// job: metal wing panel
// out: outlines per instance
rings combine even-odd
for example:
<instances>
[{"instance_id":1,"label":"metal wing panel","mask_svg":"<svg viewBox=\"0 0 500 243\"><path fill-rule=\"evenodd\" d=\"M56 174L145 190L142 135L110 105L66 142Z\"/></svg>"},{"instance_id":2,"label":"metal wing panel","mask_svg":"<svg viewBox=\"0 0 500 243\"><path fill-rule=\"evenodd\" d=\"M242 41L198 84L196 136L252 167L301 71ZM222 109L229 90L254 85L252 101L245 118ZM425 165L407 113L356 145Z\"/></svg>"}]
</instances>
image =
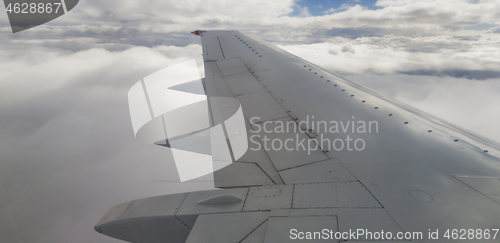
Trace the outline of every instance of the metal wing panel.
<instances>
[{"instance_id":1,"label":"metal wing panel","mask_svg":"<svg viewBox=\"0 0 500 243\"><path fill-rule=\"evenodd\" d=\"M267 221L266 221L262 224L249 235L242 241L240 242L243 243L262 243L264 240L265 235L267 227Z\"/></svg>"},{"instance_id":2,"label":"metal wing panel","mask_svg":"<svg viewBox=\"0 0 500 243\"><path fill-rule=\"evenodd\" d=\"M231 90L234 95L237 96L241 95L258 91L264 90L264 88L252 74L248 71L245 72L224 77Z\"/></svg>"},{"instance_id":3,"label":"metal wing panel","mask_svg":"<svg viewBox=\"0 0 500 243\"><path fill-rule=\"evenodd\" d=\"M294 167L289 169L281 170L279 173L283 179L286 184L306 183L327 182L354 181L358 181L342 164L335 160L331 159L329 160L323 161L307 164L302 166Z\"/></svg>"},{"instance_id":4,"label":"metal wing panel","mask_svg":"<svg viewBox=\"0 0 500 243\"><path fill-rule=\"evenodd\" d=\"M214 172L214 181L215 187L222 188L241 187L248 186L271 185L275 184L256 163L252 162L235 162L230 165L219 170Z\"/></svg>"},{"instance_id":5,"label":"metal wing panel","mask_svg":"<svg viewBox=\"0 0 500 243\"><path fill-rule=\"evenodd\" d=\"M280 106L284 108L292 119L297 118L298 123L314 116L317 121L377 121L376 132L360 134L356 131L348 130L341 134L334 134L316 130L312 133L317 136L323 136L332 141L339 137L365 140L365 146L362 151L327 149L322 145L323 150L329 150L328 157L335 158L356 178L362 183L400 225L405 230L418 230L456 228L500 227L500 210L496 202L452 176L456 174L497 177L500 175L499 144L471 133L423 112L386 97L365 87L342 78L252 36L236 31L212 31L208 33L222 37L221 46L230 45L225 54L231 57L238 57ZM266 113L249 108L247 112L251 117ZM242 102L249 103L258 101L256 96ZM269 99L270 107L275 104ZM271 156L271 161L277 165Z\"/></svg>"},{"instance_id":6,"label":"metal wing panel","mask_svg":"<svg viewBox=\"0 0 500 243\"><path fill-rule=\"evenodd\" d=\"M208 54L205 54L205 81L207 94L209 98L225 97L234 98L238 95L264 89L260 83L252 76L250 72L244 64L239 58L235 58L227 60L223 58L214 62L211 58L217 59L221 57ZM274 166L263 149L249 149L245 152L240 152L241 156L237 156L235 162L250 162L252 163L243 165L239 163L230 165L223 169L214 172L214 181L216 187L225 188L239 186L253 186L258 185L281 184L283 182ZM228 117L224 112L224 108L215 104L210 104L210 111L212 124L217 124L222 122ZM247 134L251 134L251 129L247 118L245 124L247 130ZM239 173L235 171L244 168L249 168L243 173ZM208 42L213 41L215 37L207 37ZM241 103L242 106L247 107L247 103ZM244 82L243 86L239 87L238 84ZM212 147L216 147L217 144L212 144ZM238 154L238 151L231 152ZM233 90L229 89L231 85ZM234 147L229 148L234 150ZM238 174L242 176L235 176Z\"/></svg>"},{"instance_id":7,"label":"metal wing panel","mask_svg":"<svg viewBox=\"0 0 500 243\"><path fill-rule=\"evenodd\" d=\"M249 235L263 223L268 219L269 212L243 212L241 213L209 214L199 216L186 242L188 243L211 242L231 243L236 242L240 242Z\"/></svg>"}]
</instances>

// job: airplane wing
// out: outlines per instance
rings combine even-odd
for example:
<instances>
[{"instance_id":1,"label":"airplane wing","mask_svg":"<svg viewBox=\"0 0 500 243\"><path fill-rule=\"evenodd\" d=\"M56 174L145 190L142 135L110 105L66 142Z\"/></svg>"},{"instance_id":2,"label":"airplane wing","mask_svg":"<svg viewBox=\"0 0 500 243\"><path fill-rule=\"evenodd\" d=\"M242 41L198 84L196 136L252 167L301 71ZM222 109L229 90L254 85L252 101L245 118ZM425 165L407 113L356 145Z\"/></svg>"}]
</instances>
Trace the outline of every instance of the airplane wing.
<instances>
[{"instance_id":1,"label":"airplane wing","mask_svg":"<svg viewBox=\"0 0 500 243\"><path fill-rule=\"evenodd\" d=\"M290 242L305 240L362 242L366 240L423 241L455 241L460 239L471 242L484 241L498 242L500 238L500 152L499 144L336 75L270 44L254 36L237 31L195 31L201 37L205 72L205 89L208 97L228 97L236 99L241 104L248 136L248 150L241 156L233 156L232 164L214 172L215 185L222 190L192 192L141 199L114 206L94 227L98 232L123 240L137 242ZM212 108L211 122L218 119ZM230 145L233 154L238 152Z\"/></svg>"}]
</instances>

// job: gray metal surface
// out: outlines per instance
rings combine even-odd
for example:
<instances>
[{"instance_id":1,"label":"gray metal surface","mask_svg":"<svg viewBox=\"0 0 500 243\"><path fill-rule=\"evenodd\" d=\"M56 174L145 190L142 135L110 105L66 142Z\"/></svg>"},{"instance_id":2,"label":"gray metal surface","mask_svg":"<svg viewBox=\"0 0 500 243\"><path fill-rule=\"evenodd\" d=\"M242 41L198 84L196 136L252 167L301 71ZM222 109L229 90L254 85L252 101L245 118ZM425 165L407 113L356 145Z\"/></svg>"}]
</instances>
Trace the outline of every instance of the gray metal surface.
<instances>
[{"instance_id":1,"label":"gray metal surface","mask_svg":"<svg viewBox=\"0 0 500 243\"><path fill-rule=\"evenodd\" d=\"M225 79L230 88L232 92L235 96L253 92L257 91L264 90L264 88L252 74L248 71L228 76L225 77Z\"/></svg>"},{"instance_id":2,"label":"gray metal surface","mask_svg":"<svg viewBox=\"0 0 500 243\"><path fill-rule=\"evenodd\" d=\"M127 219L136 217L140 217L159 216L164 215L166 216L171 215L175 215L184 199L187 194L176 194L174 195L161 196L150 198L144 199L140 199L121 204L116 206L111 209L109 213L98 222L98 224L104 224L116 220Z\"/></svg>"},{"instance_id":3,"label":"gray metal surface","mask_svg":"<svg viewBox=\"0 0 500 243\"><path fill-rule=\"evenodd\" d=\"M264 150L260 141L258 138L253 141L254 142L250 141L252 133L251 127L246 119L245 121L247 130L247 134L250 134L249 139L249 148L243 156L236 161L243 162L253 162L257 164L272 181L276 184L283 184L283 182L275 167ZM260 143L260 149L254 144L256 141ZM266 185L263 183L259 185Z\"/></svg>"},{"instance_id":4,"label":"gray metal surface","mask_svg":"<svg viewBox=\"0 0 500 243\"><path fill-rule=\"evenodd\" d=\"M215 190L209 191L205 191L191 192L187 195L175 216L187 225L191 227L193 226L199 214L218 213L237 212L241 212L243 207L244 201L246 199L248 188L236 188L238 189ZM242 202L230 204L223 206L219 205L211 206L196 205L196 203L202 200L218 195L222 195L223 194L234 194L244 199Z\"/></svg>"},{"instance_id":5,"label":"gray metal surface","mask_svg":"<svg viewBox=\"0 0 500 243\"><path fill-rule=\"evenodd\" d=\"M260 135L261 140L265 138L269 139L265 148L271 160L278 171L311 163L326 160L329 158L319 149L309 151L301 148L297 149L295 141L304 140L304 144L307 145L309 137L303 133L299 131L299 127L294 123L290 123L290 129L285 129L285 132L274 132L277 126L281 126L278 122L274 122L266 125L266 129L273 132L268 132L264 131L264 124L260 124L261 128ZM283 148L278 150L273 149L272 141L286 141L289 138L291 142L288 146L294 149L290 150L286 150L283 144ZM293 120L289 117L277 119L277 121L281 121L285 124ZM279 144L274 147L280 146Z\"/></svg>"},{"instance_id":6,"label":"gray metal surface","mask_svg":"<svg viewBox=\"0 0 500 243\"><path fill-rule=\"evenodd\" d=\"M483 195L499 204L500 204L500 177L487 177L483 176L461 175L454 175L457 179L469 186Z\"/></svg>"},{"instance_id":7,"label":"gray metal surface","mask_svg":"<svg viewBox=\"0 0 500 243\"><path fill-rule=\"evenodd\" d=\"M231 79L235 75L224 77L223 76L218 66L215 62L205 62L207 96L212 97L229 97L233 98L234 96L228 85L227 86L226 78ZM246 153L239 159L236 161L243 162L254 162L260 167L273 183L282 184L283 182L271 161L266 153L263 149L257 149L248 149ZM250 170L245 172L245 177L239 177L229 174L230 168L222 171L217 171L214 175L216 187L224 188L225 187L244 186L265 185L269 184L267 179L263 179L259 183L253 182L246 185L244 184L249 181L247 177L252 176L254 181L258 178L262 178L260 173L253 175ZM211 112L214 124L217 124L223 121L226 117L225 113L232 114L232 110L225 111L227 108L220 107L213 103L211 107ZM250 125L246 119L247 134L251 134ZM222 143L212 142L212 148L217 148ZM222 66L226 67L228 64L222 61ZM239 80L233 80L233 82L237 82ZM227 178L228 182L224 182Z\"/></svg>"},{"instance_id":8,"label":"gray metal surface","mask_svg":"<svg viewBox=\"0 0 500 243\"><path fill-rule=\"evenodd\" d=\"M175 242L184 242L190 233L190 228L177 218L175 216L186 194L175 194L171 195L161 196L136 200L120 204L113 207L109 211L95 226L96 231L115 238L135 242L166 242L167 240Z\"/></svg>"},{"instance_id":9,"label":"gray metal surface","mask_svg":"<svg viewBox=\"0 0 500 243\"><path fill-rule=\"evenodd\" d=\"M217 61L216 63L220 70L224 77L225 76L234 75L240 73L247 72L248 70L247 68L241 60L240 58L233 58L231 59L226 59L221 61Z\"/></svg>"},{"instance_id":10,"label":"gray metal surface","mask_svg":"<svg viewBox=\"0 0 500 243\"><path fill-rule=\"evenodd\" d=\"M266 90L265 90L245 94L235 97L241 102L244 112L245 116L249 119L253 117L258 117L260 121L267 121L288 116L288 115L285 111Z\"/></svg>"},{"instance_id":11,"label":"gray metal surface","mask_svg":"<svg viewBox=\"0 0 500 243\"><path fill-rule=\"evenodd\" d=\"M323 161L283 170L279 172L285 183L289 184L298 183L330 182L347 181L356 181L357 179L340 163L333 159Z\"/></svg>"},{"instance_id":12,"label":"gray metal surface","mask_svg":"<svg viewBox=\"0 0 500 243\"><path fill-rule=\"evenodd\" d=\"M240 242L243 243L262 243L264 240L265 235L267 227L267 220L263 223L249 235L242 241Z\"/></svg>"},{"instance_id":13,"label":"gray metal surface","mask_svg":"<svg viewBox=\"0 0 500 243\"><path fill-rule=\"evenodd\" d=\"M354 116L355 120L378 121L378 133L359 134L348 131L344 135L350 135L352 139L363 138L366 142L366 148L362 151L330 151L329 154L336 157L371 193L405 231L426 231L430 228L434 229L459 228L483 228L500 227L500 212L498 204L455 178L451 174L462 174L498 177L500 173L499 151L500 147L497 143L468 132L452 124L379 94L363 86L342 78L249 35L236 31L215 31L206 33L202 38L203 44L208 36L227 36L228 42L232 37L237 45L244 45L234 36L237 35L257 49L261 56L251 53L244 49L238 50L236 56L240 57L268 89L283 101L284 105L301 121L312 115L318 120L333 121L349 121ZM414 199L409 193L418 189L433 198L432 202L426 203ZM335 139L338 134L324 133L324 137Z\"/></svg>"},{"instance_id":14,"label":"gray metal surface","mask_svg":"<svg viewBox=\"0 0 500 243\"><path fill-rule=\"evenodd\" d=\"M232 187L249 186L268 185L275 184L264 172L259 166L254 163L250 162L235 162L230 165L223 168L219 170L214 172L214 181L215 187L223 188Z\"/></svg>"},{"instance_id":15,"label":"gray metal surface","mask_svg":"<svg viewBox=\"0 0 500 243\"><path fill-rule=\"evenodd\" d=\"M293 195L293 185L270 185L272 186L252 187L250 188L248 194L247 199L243 208L243 211L256 211L276 209L291 208Z\"/></svg>"},{"instance_id":16,"label":"gray metal surface","mask_svg":"<svg viewBox=\"0 0 500 243\"><path fill-rule=\"evenodd\" d=\"M233 95L227 84L224 80L224 78L216 78L215 80L215 84L217 91L217 95L223 97L233 97Z\"/></svg>"},{"instance_id":17,"label":"gray metal surface","mask_svg":"<svg viewBox=\"0 0 500 243\"><path fill-rule=\"evenodd\" d=\"M293 201L293 208L317 208L340 207L381 207L381 206L365 187L360 182L335 182L333 183L323 183L301 184L296 184L295 187Z\"/></svg>"},{"instance_id":18,"label":"gray metal surface","mask_svg":"<svg viewBox=\"0 0 500 243\"><path fill-rule=\"evenodd\" d=\"M186 242L191 243L209 242L218 243L230 243L239 242L249 235L268 218L269 212L246 212L242 213L234 213L214 214L200 215L197 220Z\"/></svg>"},{"instance_id":19,"label":"gray metal surface","mask_svg":"<svg viewBox=\"0 0 500 243\"><path fill-rule=\"evenodd\" d=\"M222 51L219 44L217 37L209 37L207 41L204 43L203 44L203 48L206 54L205 56L204 56L207 61L207 59L212 60L216 60L223 59Z\"/></svg>"}]
</instances>

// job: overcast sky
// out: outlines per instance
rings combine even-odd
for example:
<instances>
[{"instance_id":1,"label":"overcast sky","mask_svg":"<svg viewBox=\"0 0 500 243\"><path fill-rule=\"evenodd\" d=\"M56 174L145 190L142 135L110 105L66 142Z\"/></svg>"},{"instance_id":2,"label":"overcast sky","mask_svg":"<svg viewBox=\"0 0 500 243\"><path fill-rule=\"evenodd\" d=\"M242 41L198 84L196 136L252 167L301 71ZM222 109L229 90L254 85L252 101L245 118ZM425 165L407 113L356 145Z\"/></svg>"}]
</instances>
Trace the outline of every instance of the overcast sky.
<instances>
[{"instance_id":1,"label":"overcast sky","mask_svg":"<svg viewBox=\"0 0 500 243\"><path fill-rule=\"evenodd\" d=\"M130 87L141 78L170 65L194 58L201 64L200 38L189 33L196 29L236 29L254 34L294 54L339 74L496 141L500 140L500 1L391 1L278 1L260 0L246 1L82 0L72 11L54 21L28 30L12 34L5 11L0 12L0 242L121 242L94 232L93 226L108 209L118 203L144 197L212 188L206 181L179 184L175 169L166 149L139 143L134 138L128 110L127 93Z\"/></svg>"}]
</instances>

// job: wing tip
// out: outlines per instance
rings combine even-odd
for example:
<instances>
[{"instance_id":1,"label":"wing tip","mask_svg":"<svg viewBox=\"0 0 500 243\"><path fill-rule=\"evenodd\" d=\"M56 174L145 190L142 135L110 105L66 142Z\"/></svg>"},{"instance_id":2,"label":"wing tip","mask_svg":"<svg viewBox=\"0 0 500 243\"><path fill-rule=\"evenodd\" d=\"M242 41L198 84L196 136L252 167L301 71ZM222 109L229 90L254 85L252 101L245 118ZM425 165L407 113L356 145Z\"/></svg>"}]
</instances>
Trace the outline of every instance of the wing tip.
<instances>
[{"instance_id":1,"label":"wing tip","mask_svg":"<svg viewBox=\"0 0 500 243\"><path fill-rule=\"evenodd\" d=\"M207 31L201 30L197 30L190 32L195 35L199 35L198 36L204 33L204 32L208 32Z\"/></svg>"}]
</instances>

